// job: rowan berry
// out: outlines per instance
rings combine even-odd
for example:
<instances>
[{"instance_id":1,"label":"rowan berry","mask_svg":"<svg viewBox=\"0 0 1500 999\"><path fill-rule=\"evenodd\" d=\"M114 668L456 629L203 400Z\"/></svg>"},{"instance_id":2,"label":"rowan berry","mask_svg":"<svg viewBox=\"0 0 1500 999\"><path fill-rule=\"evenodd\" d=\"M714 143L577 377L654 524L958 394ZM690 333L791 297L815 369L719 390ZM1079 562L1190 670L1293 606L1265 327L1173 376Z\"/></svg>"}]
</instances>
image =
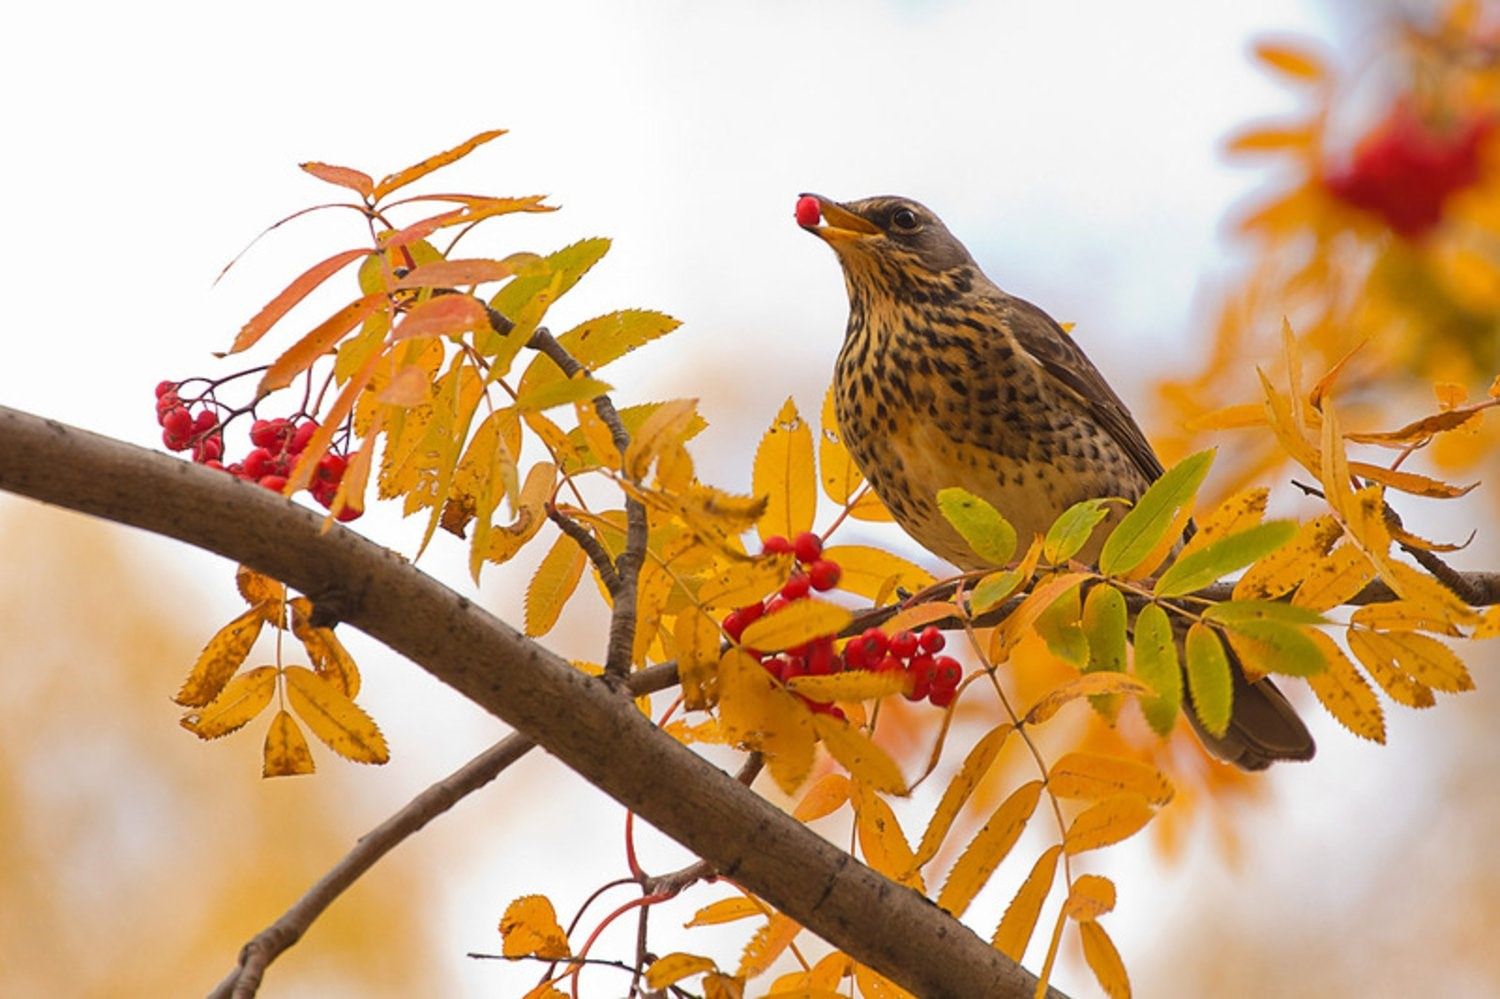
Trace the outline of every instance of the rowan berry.
<instances>
[{"instance_id":1,"label":"rowan berry","mask_svg":"<svg viewBox=\"0 0 1500 999\"><path fill-rule=\"evenodd\" d=\"M284 491L287 483L287 478L282 475L271 474L263 476L258 480L258 484L262 487L277 493Z\"/></svg>"},{"instance_id":2,"label":"rowan berry","mask_svg":"<svg viewBox=\"0 0 1500 999\"><path fill-rule=\"evenodd\" d=\"M812 588L820 592L834 589L840 581L842 572L841 567L837 562L821 558L812 562L808 569L808 575Z\"/></svg>"},{"instance_id":3,"label":"rowan berry","mask_svg":"<svg viewBox=\"0 0 1500 999\"><path fill-rule=\"evenodd\" d=\"M734 641L738 642L744 630L748 623L743 616L741 610L733 610L722 619L721 625L726 634Z\"/></svg>"},{"instance_id":4,"label":"rowan berry","mask_svg":"<svg viewBox=\"0 0 1500 999\"><path fill-rule=\"evenodd\" d=\"M178 438L186 438L192 434L194 423L191 415L185 407L177 406L164 413L161 419L161 425L166 433Z\"/></svg>"},{"instance_id":5,"label":"rowan berry","mask_svg":"<svg viewBox=\"0 0 1500 999\"><path fill-rule=\"evenodd\" d=\"M907 668L908 673L915 679L920 679L924 687L929 683L935 666L935 662L932 656L925 654L920 654L911 658Z\"/></svg>"},{"instance_id":6,"label":"rowan berry","mask_svg":"<svg viewBox=\"0 0 1500 999\"><path fill-rule=\"evenodd\" d=\"M852 671L867 669L871 663L871 658L862 639L856 638L848 643L843 651L843 656L846 670Z\"/></svg>"},{"instance_id":7,"label":"rowan berry","mask_svg":"<svg viewBox=\"0 0 1500 999\"><path fill-rule=\"evenodd\" d=\"M917 636L909 630L902 630L891 637L889 647L892 654L902 659L909 659L918 651L919 643Z\"/></svg>"},{"instance_id":8,"label":"rowan berry","mask_svg":"<svg viewBox=\"0 0 1500 999\"><path fill-rule=\"evenodd\" d=\"M158 383L155 389L155 395L158 400L169 393L175 393L179 383L168 380L165 380Z\"/></svg>"},{"instance_id":9,"label":"rowan berry","mask_svg":"<svg viewBox=\"0 0 1500 999\"><path fill-rule=\"evenodd\" d=\"M860 639L874 658L884 654L888 647L888 638L878 627L870 627L863 632Z\"/></svg>"},{"instance_id":10,"label":"rowan berry","mask_svg":"<svg viewBox=\"0 0 1500 999\"><path fill-rule=\"evenodd\" d=\"M934 654L942 650L946 644L946 639L937 627L929 625L920 633L919 643L923 651Z\"/></svg>"},{"instance_id":11,"label":"rowan berry","mask_svg":"<svg viewBox=\"0 0 1500 999\"><path fill-rule=\"evenodd\" d=\"M839 672L842 664L840 658L834 649L832 638L823 638L812 643L806 655L808 666L808 672L813 675L826 675Z\"/></svg>"},{"instance_id":12,"label":"rowan berry","mask_svg":"<svg viewBox=\"0 0 1500 999\"><path fill-rule=\"evenodd\" d=\"M307 420L297 425L287 444L287 450L294 454L300 454L306 447L318 429L318 424L314 421Z\"/></svg>"},{"instance_id":13,"label":"rowan berry","mask_svg":"<svg viewBox=\"0 0 1500 999\"><path fill-rule=\"evenodd\" d=\"M781 680L786 681L808 674L808 665L806 660L801 657L789 657L781 668Z\"/></svg>"},{"instance_id":14,"label":"rowan berry","mask_svg":"<svg viewBox=\"0 0 1500 999\"><path fill-rule=\"evenodd\" d=\"M203 409L193 418L193 431L197 434L202 434L218 426L219 421L217 413L210 409Z\"/></svg>"},{"instance_id":15,"label":"rowan berry","mask_svg":"<svg viewBox=\"0 0 1500 999\"><path fill-rule=\"evenodd\" d=\"M934 706L946 708L956 699L956 688L944 688L932 687L928 693L928 699Z\"/></svg>"},{"instance_id":16,"label":"rowan berry","mask_svg":"<svg viewBox=\"0 0 1500 999\"><path fill-rule=\"evenodd\" d=\"M791 576L781 588L780 595L788 601L794 601L805 598L809 595L811 581L808 575L799 573Z\"/></svg>"},{"instance_id":17,"label":"rowan berry","mask_svg":"<svg viewBox=\"0 0 1500 999\"><path fill-rule=\"evenodd\" d=\"M214 436L201 439L193 448L193 461L204 462L221 458L223 453L222 437Z\"/></svg>"},{"instance_id":18,"label":"rowan berry","mask_svg":"<svg viewBox=\"0 0 1500 999\"><path fill-rule=\"evenodd\" d=\"M334 518L342 523L351 521L361 516L363 512L362 508L355 507L346 503L346 504Z\"/></svg>"},{"instance_id":19,"label":"rowan berry","mask_svg":"<svg viewBox=\"0 0 1500 999\"><path fill-rule=\"evenodd\" d=\"M792 549L798 561L805 564L813 563L820 558L822 551L822 541L815 533L808 531L799 534L792 542Z\"/></svg>"},{"instance_id":20,"label":"rowan berry","mask_svg":"<svg viewBox=\"0 0 1500 999\"><path fill-rule=\"evenodd\" d=\"M243 460L244 475L248 478L258 480L271 473L274 464L274 460L270 452L263 447L256 447L246 454Z\"/></svg>"},{"instance_id":21,"label":"rowan berry","mask_svg":"<svg viewBox=\"0 0 1500 999\"><path fill-rule=\"evenodd\" d=\"M882 673L893 672L901 672L905 670L903 664L896 656L888 654L881 658L876 665L874 671Z\"/></svg>"},{"instance_id":22,"label":"rowan berry","mask_svg":"<svg viewBox=\"0 0 1500 999\"><path fill-rule=\"evenodd\" d=\"M765 657L760 663L767 673L779 680L783 679L782 672L785 665L785 660L779 656Z\"/></svg>"},{"instance_id":23,"label":"rowan berry","mask_svg":"<svg viewBox=\"0 0 1500 999\"><path fill-rule=\"evenodd\" d=\"M817 198L811 195L803 195L797 200L795 208L795 217L798 225L808 228L817 226L821 219L821 210Z\"/></svg>"},{"instance_id":24,"label":"rowan berry","mask_svg":"<svg viewBox=\"0 0 1500 999\"><path fill-rule=\"evenodd\" d=\"M956 688L963 676L962 666L957 660L949 656L939 656L934 661L930 682L933 689Z\"/></svg>"},{"instance_id":25,"label":"rowan berry","mask_svg":"<svg viewBox=\"0 0 1500 999\"><path fill-rule=\"evenodd\" d=\"M173 451L181 451L190 446L186 438L173 433L171 430L164 430L162 436L164 446Z\"/></svg>"},{"instance_id":26,"label":"rowan berry","mask_svg":"<svg viewBox=\"0 0 1500 999\"><path fill-rule=\"evenodd\" d=\"M792 545L788 539L780 535L774 535L765 539L762 544L762 552L768 554L788 554L792 552Z\"/></svg>"}]
</instances>

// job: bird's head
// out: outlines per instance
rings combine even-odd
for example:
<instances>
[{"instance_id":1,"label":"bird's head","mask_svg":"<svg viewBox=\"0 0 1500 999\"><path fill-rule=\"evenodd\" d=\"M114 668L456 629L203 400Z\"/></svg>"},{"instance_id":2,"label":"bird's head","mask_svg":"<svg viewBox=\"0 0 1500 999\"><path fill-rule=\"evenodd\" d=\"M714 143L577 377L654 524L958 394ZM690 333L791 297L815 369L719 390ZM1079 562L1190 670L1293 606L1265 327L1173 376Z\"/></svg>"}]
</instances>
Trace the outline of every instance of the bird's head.
<instances>
[{"instance_id":1,"label":"bird's head","mask_svg":"<svg viewBox=\"0 0 1500 999\"><path fill-rule=\"evenodd\" d=\"M820 195L803 194L797 204L797 222L806 230L821 238L836 251L852 293L868 288L898 290L906 286L943 283L946 276L958 271L972 272L975 264L966 248L952 235L937 216L915 200L883 195L840 204Z\"/></svg>"}]
</instances>

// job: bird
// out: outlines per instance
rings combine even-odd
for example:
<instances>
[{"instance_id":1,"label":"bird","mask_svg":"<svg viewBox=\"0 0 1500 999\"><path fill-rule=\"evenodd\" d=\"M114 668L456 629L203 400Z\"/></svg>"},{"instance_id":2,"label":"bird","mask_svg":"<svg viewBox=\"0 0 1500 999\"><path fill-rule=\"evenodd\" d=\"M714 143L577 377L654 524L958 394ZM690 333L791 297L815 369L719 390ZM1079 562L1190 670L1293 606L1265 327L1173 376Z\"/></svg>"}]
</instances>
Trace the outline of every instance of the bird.
<instances>
[{"instance_id":1,"label":"bird","mask_svg":"<svg viewBox=\"0 0 1500 999\"><path fill-rule=\"evenodd\" d=\"M964 570L990 569L940 513L935 495L945 487L960 487L987 501L1008 519L1023 539L1042 533L1074 502L1116 496L1134 502L1165 471L1131 412L1071 336L1040 307L1003 291L985 275L966 248L931 210L907 197L881 196L840 203L813 193L798 198L797 222L833 249L842 268L849 302L848 320L834 375L834 403L839 432L855 463L899 525L925 549ZM1312 759L1316 744L1292 705L1269 679L1249 680L1235 661L1232 717L1222 736L1205 731L1191 707L1185 712L1210 754L1246 770L1263 770L1276 761ZM1099 529L1075 558L1094 563L1108 531Z\"/></svg>"}]
</instances>

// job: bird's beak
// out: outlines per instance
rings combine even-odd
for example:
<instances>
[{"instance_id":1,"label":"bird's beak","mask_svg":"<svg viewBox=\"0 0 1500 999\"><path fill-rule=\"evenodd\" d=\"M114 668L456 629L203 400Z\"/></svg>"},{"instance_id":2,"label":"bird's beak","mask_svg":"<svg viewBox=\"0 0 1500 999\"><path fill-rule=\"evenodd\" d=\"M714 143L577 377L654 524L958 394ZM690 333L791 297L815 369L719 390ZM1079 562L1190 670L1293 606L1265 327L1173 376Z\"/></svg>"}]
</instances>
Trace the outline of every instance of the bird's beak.
<instances>
[{"instance_id":1,"label":"bird's beak","mask_svg":"<svg viewBox=\"0 0 1500 999\"><path fill-rule=\"evenodd\" d=\"M815 198L819 206L822 224L804 225L803 228L831 244L858 241L880 232L876 226L838 203L820 195L805 195L801 196Z\"/></svg>"}]
</instances>

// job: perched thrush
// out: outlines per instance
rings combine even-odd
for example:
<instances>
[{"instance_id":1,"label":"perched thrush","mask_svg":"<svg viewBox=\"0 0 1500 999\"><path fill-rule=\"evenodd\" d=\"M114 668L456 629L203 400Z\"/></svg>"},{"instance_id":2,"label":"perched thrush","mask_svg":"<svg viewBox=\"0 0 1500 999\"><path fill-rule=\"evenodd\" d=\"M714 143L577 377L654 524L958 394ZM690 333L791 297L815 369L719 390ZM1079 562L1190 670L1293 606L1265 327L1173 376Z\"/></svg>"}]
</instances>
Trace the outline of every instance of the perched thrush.
<instances>
[{"instance_id":1,"label":"perched thrush","mask_svg":"<svg viewBox=\"0 0 1500 999\"><path fill-rule=\"evenodd\" d=\"M857 465L901 526L926 549L964 569L987 568L939 513L935 494L945 487L960 486L1001 510L1023 539L1044 531L1072 503L1097 496L1137 499L1164 469L1130 412L1074 341L1042 309L1002 291L984 275L966 249L926 207L904 198L877 197L842 204L807 194L799 204L798 222L834 248L843 269L851 308L835 371L835 403L840 430ZM1278 760L1306 760L1314 754L1314 741L1284 696L1265 678L1251 684L1235 664L1232 720L1221 738L1203 731L1190 707L1187 713L1210 752L1247 770L1263 769ZM1100 530L1078 558L1096 561L1106 531Z\"/></svg>"}]
</instances>

